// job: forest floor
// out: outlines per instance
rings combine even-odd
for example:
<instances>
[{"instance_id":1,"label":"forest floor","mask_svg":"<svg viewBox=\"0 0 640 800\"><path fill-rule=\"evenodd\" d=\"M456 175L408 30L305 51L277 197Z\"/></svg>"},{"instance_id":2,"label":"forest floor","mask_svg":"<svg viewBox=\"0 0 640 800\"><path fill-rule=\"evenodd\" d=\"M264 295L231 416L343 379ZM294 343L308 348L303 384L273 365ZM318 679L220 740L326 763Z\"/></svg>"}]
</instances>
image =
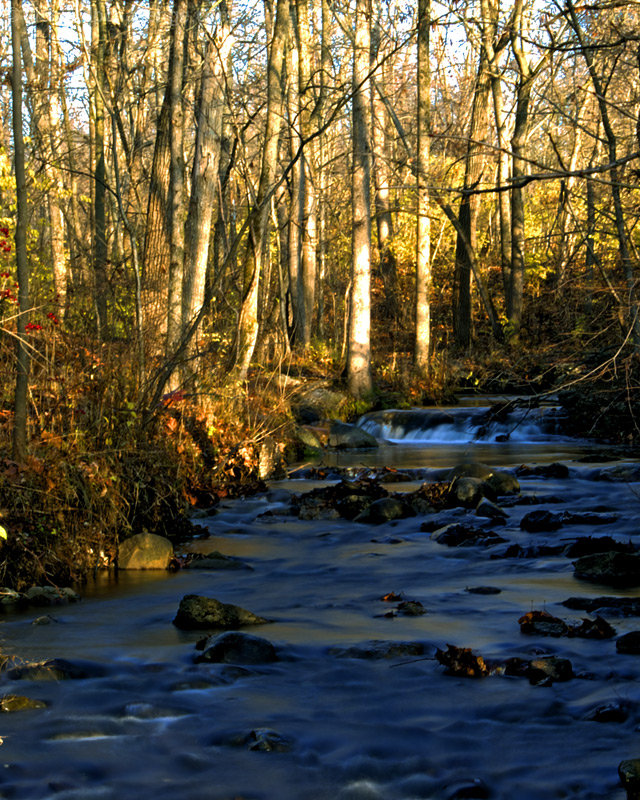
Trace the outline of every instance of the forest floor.
<instances>
[{"instance_id":1,"label":"forest floor","mask_svg":"<svg viewBox=\"0 0 640 800\"><path fill-rule=\"evenodd\" d=\"M146 530L180 542L192 531L192 510L213 507L221 498L253 493L264 486L265 460L283 468L307 456L299 431L309 412L308 393L323 387L314 415L351 421L367 410L455 403L457 394L522 394L541 399L553 392L569 412L570 433L634 448L640 441L640 363L635 355L606 354L592 361L552 351L505 348L490 353L434 362L432 374L426 379L416 378L408 358L386 353L375 368L376 389L369 399L357 401L347 395L338 365L317 353L274 369L257 369L243 385L213 378L210 388L195 396L180 392L168 395L151 415L143 413L128 397L117 358L109 369L104 358L90 381L67 391L67 403L33 389L30 452L27 463L19 464L10 459L11 412L5 405L0 414L0 587L21 591L32 585L63 586L82 581L93 570L115 564L120 540Z\"/></svg>"}]
</instances>

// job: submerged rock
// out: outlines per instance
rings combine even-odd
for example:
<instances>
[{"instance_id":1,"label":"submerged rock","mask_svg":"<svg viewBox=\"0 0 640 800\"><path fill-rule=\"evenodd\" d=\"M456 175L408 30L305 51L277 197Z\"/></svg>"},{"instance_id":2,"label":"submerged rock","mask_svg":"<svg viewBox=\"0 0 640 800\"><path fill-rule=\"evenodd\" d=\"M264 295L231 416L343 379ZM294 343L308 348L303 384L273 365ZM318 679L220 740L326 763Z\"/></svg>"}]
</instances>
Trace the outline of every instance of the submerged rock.
<instances>
[{"instance_id":1,"label":"submerged rock","mask_svg":"<svg viewBox=\"0 0 640 800\"><path fill-rule=\"evenodd\" d=\"M20 711L42 709L47 707L47 704L43 701L19 695L9 694L4 696L0 700L0 711L7 713L11 713Z\"/></svg>"},{"instance_id":2,"label":"submerged rock","mask_svg":"<svg viewBox=\"0 0 640 800\"><path fill-rule=\"evenodd\" d=\"M586 714L584 718L589 721L594 721L604 723L623 723L629 718L629 707L627 702L617 700L606 704L598 706Z\"/></svg>"},{"instance_id":3,"label":"submerged rock","mask_svg":"<svg viewBox=\"0 0 640 800\"><path fill-rule=\"evenodd\" d=\"M640 631L632 631L619 637L616 641L616 652L624 654L640 655Z\"/></svg>"},{"instance_id":4,"label":"submerged rock","mask_svg":"<svg viewBox=\"0 0 640 800\"><path fill-rule=\"evenodd\" d=\"M564 554L568 557L577 558L598 553L609 552L635 552L636 548L629 542L623 542L616 540L609 536L596 537L586 536L577 539L566 547Z\"/></svg>"},{"instance_id":5,"label":"submerged rock","mask_svg":"<svg viewBox=\"0 0 640 800\"><path fill-rule=\"evenodd\" d=\"M558 513L554 513L547 510L535 510L525 514L520 523L520 528L528 532L548 532L557 530L563 525L563 515Z\"/></svg>"},{"instance_id":6,"label":"submerged rock","mask_svg":"<svg viewBox=\"0 0 640 800\"><path fill-rule=\"evenodd\" d=\"M292 750L294 743L293 739L274 730L265 728L259 728L251 731L247 734L242 734L238 736L232 737L229 743L235 746L246 746L248 750L252 751L267 752L288 752Z\"/></svg>"},{"instance_id":7,"label":"submerged rock","mask_svg":"<svg viewBox=\"0 0 640 800\"><path fill-rule=\"evenodd\" d=\"M395 497L382 497L372 502L367 509L354 519L358 522L367 522L371 524L383 524L389 521L415 516L417 514L412 507L401 498Z\"/></svg>"},{"instance_id":8,"label":"submerged rock","mask_svg":"<svg viewBox=\"0 0 640 800\"><path fill-rule=\"evenodd\" d=\"M565 479L570 477L570 472L568 466L560 462L554 462L550 464L544 464L531 466L527 465L521 465L516 471L517 475L523 477L533 476L554 479Z\"/></svg>"},{"instance_id":9,"label":"submerged rock","mask_svg":"<svg viewBox=\"0 0 640 800\"><path fill-rule=\"evenodd\" d=\"M329 650L330 655L340 658L348 658L370 660L377 660L410 657L419 657L425 655L425 649L423 644L418 642L401 642L373 641L364 646L356 646L345 648L334 647Z\"/></svg>"},{"instance_id":10,"label":"submerged rock","mask_svg":"<svg viewBox=\"0 0 640 800\"><path fill-rule=\"evenodd\" d=\"M599 610L605 613L609 616L640 616L640 598L601 596L602 597L590 598L572 597L562 602L562 605L573 610L582 610L592 613Z\"/></svg>"},{"instance_id":11,"label":"submerged rock","mask_svg":"<svg viewBox=\"0 0 640 800\"><path fill-rule=\"evenodd\" d=\"M248 634L233 631L224 633L206 640L203 646L203 653L195 658L196 663L217 663L253 665L274 662L278 660L276 649L271 642L263 638Z\"/></svg>"},{"instance_id":12,"label":"submerged rock","mask_svg":"<svg viewBox=\"0 0 640 800\"><path fill-rule=\"evenodd\" d=\"M26 664L8 669L5 673L6 677L13 680L48 681L71 680L80 680L95 677L100 677L105 674L105 670L97 664L74 663L62 658L57 658L46 661Z\"/></svg>"},{"instance_id":13,"label":"submerged rock","mask_svg":"<svg viewBox=\"0 0 640 800\"><path fill-rule=\"evenodd\" d=\"M621 553L613 551L609 551L585 556L573 562L575 576L583 580L621 587L640 586L640 554Z\"/></svg>"},{"instance_id":14,"label":"submerged rock","mask_svg":"<svg viewBox=\"0 0 640 800\"><path fill-rule=\"evenodd\" d=\"M195 553L190 556L184 568L190 569L217 570L250 570L253 568L238 558L224 555L216 550L210 553Z\"/></svg>"},{"instance_id":15,"label":"submerged rock","mask_svg":"<svg viewBox=\"0 0 640 800\"><path fill-rule=\"evenodd\" d=\"M30 605L41 606L47 606L62 605L79 601L80 597L75 591L70 588L61 588L50 586L35 586L28 589L22 596L22 600Z\"/></svg>"},{"instance_id":16,"label":"submerged rock","mask_svg":"<svg viewBox=\"0 0 640 800\"><path fill-rule=\"evenodd\" d=\"M446 800L488 800L492 795L490 788L479 778L462 781L447 786L445 790L445 796Z\"/></svg>"},{"instance_id":17,"label":"submerged rock","mask_svg":"<svg viewBox=\"0 0 640 800\"><path fill-rule=\"evenodd\" d=\"M486 530L468 523L452 523L433 532L432 537L436 542L450 547L469 546L483 546L488 547L508 541L491 530Z\"/></svg>"},{"instance_id":18,"label":"submerged rock","mask_svg":"<svg viewBox=\"0 0 640 800\"><path fill-rule=\"evenodd\" d=\"M120 544L118 554L118 569L167 569L173 557L173 547L170 541L164 537L149 533L140 533L126 539Z\"/></svg>"},{"instance_id":19,"label":"submerged rock","mask_svg":"<svg viewBox=\"0 0 640 800\"><path fill-rule=\"evenodd\" d=\"M234 629L242 626L264 624L270 621L239 606L224 603L216 599L197 595L186 595L181 602L176 616L173 621L174 626L184 630L194 630L211 628Z\"/></svg>"}]
</instances>

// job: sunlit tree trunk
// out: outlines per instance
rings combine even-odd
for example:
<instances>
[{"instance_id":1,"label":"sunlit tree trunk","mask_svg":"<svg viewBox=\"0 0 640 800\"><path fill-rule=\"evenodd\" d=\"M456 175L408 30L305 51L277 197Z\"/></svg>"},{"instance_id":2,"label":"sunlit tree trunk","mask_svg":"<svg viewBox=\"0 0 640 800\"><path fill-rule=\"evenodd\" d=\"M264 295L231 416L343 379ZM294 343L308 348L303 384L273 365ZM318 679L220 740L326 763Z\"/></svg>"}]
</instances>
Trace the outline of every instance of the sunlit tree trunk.
<instances>
[{"instance_id":1,"label":"sunlit tree trunk","mask_svg":"<svg viewBox=\"0 0 640 800\"><path fill-rule=\"evenodd\" d=\"M350 393L356 397L362 397L372 390L370 328L371 219L370 204L370 109L371 105L369 72L370 68L370 28L371 8L369 0L356 0L355 31L353 60L352 139L353 146L352 167L352 260L351 276L352 282L349 316L347 357L347 379Z\"/></svg>"},{"instance_id":2,"label":"sunlit tree trunk","mask_svg":"<svg viewBox=\"0 0 640 800\"><path fill-rule=\"evenodd\" d=\"M311 344L312 324L315 304L316 284L317 211L314 167L316 140L308 141L311 133L312 109L314 99L311 77L311 62L309 0L296 0L297 9L298 73L298 81L300 104L300 132L303 145L301 156L300 181L300 228L301 236L299 290L299 306L302 312L301 316L302 326L300 341L305 348Z\"/></svg>"},{"instance_id":3,"label":"sunlit tree trunk","mask_svg":"<svg viewBox=\"0 0 640 800\"><path fill-rule=\"evenodd\" d=\"M379 71L380 75L376 72L376 86L372 92L372 155L373 159L374 199L380 274L383 282L384 292L383 314L388 319L394 320L397 315L397 271L396 259L391 245L393 237L393 221L390 205L390 184L389 163L391 157L388 132L388 115L380 91L379 82L385 88L389 74L389 62L386 52L381 50L381 40L382 36L379 3L376 18L372 28L372 70L383 55L385 58Z\"/></svg>"},{"instance_id":4,"label":"sunlit tree trunk","mask_svg":"<svg viewBox=\"0 0 640 800\"><path fill-rule=\"evenodd\" d=\"M13 459L22 464L27 457L28 439L27 434L28 390L30 359L26 329L30 305L29 290L29 272L26 237L27 220L28 216L24 143L23 136L22 65L20 38L20 20L22 12L20 0L11 0L12 82L12 113L14 156L14 167L16 182L16 212L15 249L18 283L19 314L17 320L16 357L16 379L14 403L13 448Z\"/></svg>"},{"instance_id":5,"label":"sunlit tree trunk","mask_svg":"<svg viewBox=\"0 0 640 800\"><path fill-rule=\"evenodd\" d=\"M431 331L430 318L430 301L431 285L429 192L427 180L430 156L430 89L431 77L429 60L430 42L430 0L418 0L418 37L417 42L418 76L417 127L418 137L416 157L417 226L416 231L416 334L414 358L416 370L425 375L429 369L429 358Z\"/></svg>"}]
</instances>

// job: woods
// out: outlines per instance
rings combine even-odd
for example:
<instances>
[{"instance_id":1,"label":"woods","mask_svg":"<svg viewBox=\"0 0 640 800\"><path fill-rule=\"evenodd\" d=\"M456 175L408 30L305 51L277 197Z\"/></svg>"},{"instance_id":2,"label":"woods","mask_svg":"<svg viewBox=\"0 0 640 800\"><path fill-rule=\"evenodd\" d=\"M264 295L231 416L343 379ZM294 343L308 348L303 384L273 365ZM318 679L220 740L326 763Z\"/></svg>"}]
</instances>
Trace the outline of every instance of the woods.
<instances>
[{"instance_id":1,"label":"woods","mask_svg":"<svg viewBox=\"0 0 640 800\"><path fill-rule=\"evenodd\" d=\"M27 505L16 503L15 475L34 475L36 491L47 491L43 470L94 469L118 487L111 527L135 531L142 502L124 484L147 488L152 467L135 461L148 449L166 466L178 496L196 485L210 493L212 463L233 477L250 472L267 432L282 431L292 414L273 374L344 381L356 409L386 403L384 395L419 405L460 387L543 390L591 373L602 364L632 375L640 340L637 280L640 242L640 49L638 5L484 0L471 3L285 0L246 3L199 0L97 0L89 2L2 0L0 63L0 357L4 377L0 405L5 481L0 512L14 531L26 526ZM80 497L75 487L62 504L62 514L84 521L93 497Z\"/></svg>"}]
</instances>

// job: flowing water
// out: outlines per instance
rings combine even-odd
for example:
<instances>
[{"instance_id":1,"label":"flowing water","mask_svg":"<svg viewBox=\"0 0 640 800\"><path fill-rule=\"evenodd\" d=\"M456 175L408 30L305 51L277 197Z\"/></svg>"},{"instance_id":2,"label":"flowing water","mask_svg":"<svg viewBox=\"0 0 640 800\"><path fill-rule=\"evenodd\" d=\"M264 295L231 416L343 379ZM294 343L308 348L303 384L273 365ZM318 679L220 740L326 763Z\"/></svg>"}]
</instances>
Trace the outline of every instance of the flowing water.
<instances>
[{"instance_id":1,"label":"flowing water","mask_svg":"<svg viewBox=\"0 0 640 800\"><path fill-rule=\"evenodd\" d=\"M217 551L241 558L250 568L231 571L183 570L174 574L134 572L102 577L84 589L81 603L52 609L49 624L33 624L42 611L32 609L3 616L2 650L25 660L63 658L85 667L88 678L60 681L31 681L2 678L2 694L21 694L47 702L47 708L1 716L0 798L158 800L394 800L489 797L501 800L625 798L616 773L619 761L640 755L640 656L616 654L615 641L522 636L517 619L531 609L544 609L572 623L587 615L559 605L570 596L640 595L637 590L617 591L575 580L570 559L560 556L540 558L495 558L506 546L447 548L420 531L421 517L373 525L338 519L302 521L287 513L290 494L319 484L317 471L311 477L274 484L265 496L223 503L216 514L200 521L211 536L188 545L195 552ZM595 446L561 437L553 408L534 418L519 411L487 429L477 408L402 412L396 420L376 414L359 423L385 440L378 451L329 455L324 462L326 480L337 480L337 467L356 475L363 467L384 465L409 470L406 483L386 487L408 491L470 458L504 468L560 461L569 466L569 478L521 477L522 495L549 499L537 505L506 505L507 523L495 530L513 544L546 544L587 535L609 535L638 542L639 483L612 479L621 462L579 460ZM248 630L275 643L280 659L272 664L250 666L194 663L197 633L179 631L172 623L181 598L191 592L238 604L274 621ZM548 686L532 686L525 678L494 675L480 680L449 676L432 655L447 644L470 648L488 659L553 654L571 659L577 678ZM568 525L553 533L525 533L518 523L531 508L556 511L614 510L618 521L607 526ZM352 648L367 649L372 641L421 643L425 657L361 658ZM424 604L424 616L385 616L393 606L379 599L390 591ZM598 722L587 719L594 707L621 702L629 711L626 722ZM619 635L640 627L637 617L610 618ZM262 737L277 744L271 752L251 749ZM501 592L476 595L467 589L490 584Z\"/></svg>"}]
</instances>

